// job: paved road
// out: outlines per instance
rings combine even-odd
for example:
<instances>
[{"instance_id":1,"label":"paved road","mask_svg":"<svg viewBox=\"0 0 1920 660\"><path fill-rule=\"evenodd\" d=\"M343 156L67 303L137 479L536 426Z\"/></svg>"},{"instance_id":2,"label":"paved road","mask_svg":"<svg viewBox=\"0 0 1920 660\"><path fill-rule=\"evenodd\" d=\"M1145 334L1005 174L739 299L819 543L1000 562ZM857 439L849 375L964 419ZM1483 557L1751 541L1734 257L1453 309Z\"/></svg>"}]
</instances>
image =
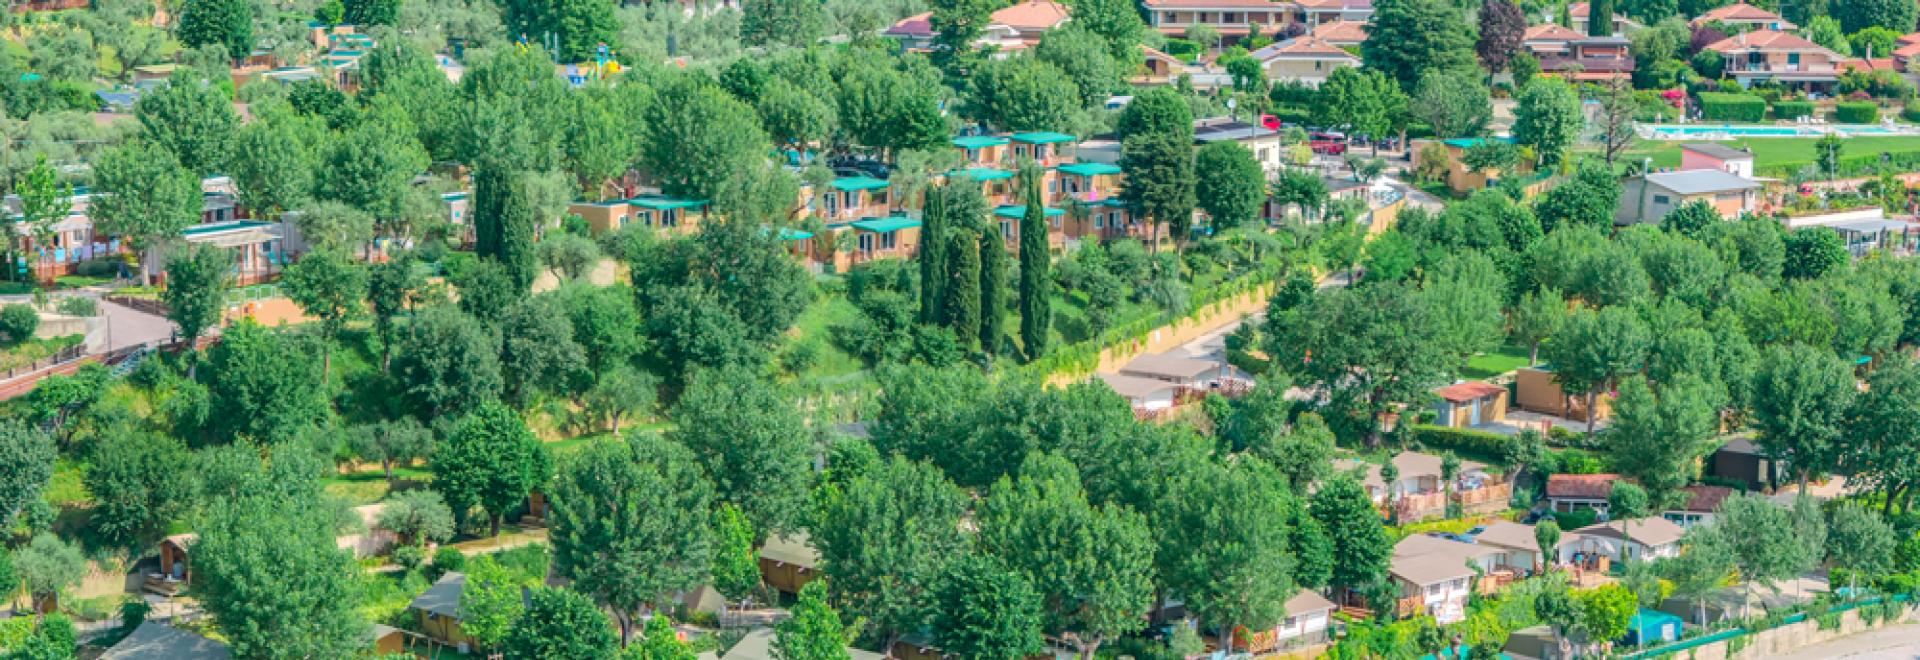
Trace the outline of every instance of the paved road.
<instances>
[{"instance_id":1,"label":"paved road","mask_svg":"<svg viewBox=\"0 0 1920 660\"><path fill-rule=\"evenodd\" d=\"M1803 648L1790 654L1769 656L1765 660L1911 660L1920 659L1920 623L1908 623L1884 627L1814 646Z\"/></svg>"},{"instance_id":2,"label":"paved road","mask_svg":"<svg viewBox=\"0 0 1920 660\"><path fill-rule=\"evenodd\" d=\"M165 341L172 337L177 327L166 318L138 311L124 306L101 300L100 307L108 322L104 348L99 352L109 352L123 347L155 341Z\"/></svg>"}]
</instances>

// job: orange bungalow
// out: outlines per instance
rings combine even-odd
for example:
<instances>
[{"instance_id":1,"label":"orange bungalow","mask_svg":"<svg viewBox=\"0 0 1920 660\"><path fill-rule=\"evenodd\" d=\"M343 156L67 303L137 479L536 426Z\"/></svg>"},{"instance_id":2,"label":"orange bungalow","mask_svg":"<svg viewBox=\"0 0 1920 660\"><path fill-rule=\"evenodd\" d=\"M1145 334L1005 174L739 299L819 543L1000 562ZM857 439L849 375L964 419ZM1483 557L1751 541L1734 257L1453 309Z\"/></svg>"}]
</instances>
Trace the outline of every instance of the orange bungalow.
<instances>
[{"instance_id":1,"label":"orange bungalow","mask_svg":"<svg viewBox=\"0 0 1920 660\"><path fill-rule=\"evenodd\" d=\"M705 218L708 205L706 201L684 200L658 195L643 195L627 201L632 206L628 220L660 230L681 234L693 234Z\"/></svg>"},{"instance_id":2,"label":"orange bungalow","mask_svg":"<svg viewBox=\"0 0 1920 660\"><path fill-rule=\"evenodd\" d=\"M1024 205L1003 205L995 208L994 215L998 225L1000 236L1009 249L1017 251L1020 239L1020 226L1028 207ZM1063 223L1064 210L1047 205L1043 210L1043 215L1049 227L1049 249L1063 248L1065 239Z\"/></svg>"},{"instance_id":3,"label":"orange bungalow","mask_svg":"<svg viewBox=\"0 0 1920 660\"><path fill-rule=\"evenodd\" d=\"M810 206L814 215L829 223L841 222L876 216L886 216L891 210L890 182L872 177L837 177L827 186L827 190L816 193L808 186L803 187L802 196L814 198Z\"/></svg>"},{"instance_id":4,"label":"orange bungalow","mask_svg":"<svg viewBox=\"0 0 1920 660\"><path fill-rule=\"evenodd\" d=\"M951 144L962 153L962 168L983 167L1000 167L1007 162L1010 140L1005 137L979 135L958 137L951 139Z\"/></svg>"},{"instance_id":5,"label":"orange bungalow","mask_svg":"<svg viewBox=\"0 0 1920 660\"><path fill-rule=\"evenodd\" d=\"M1014 133L1010 136L1013 157L1017 163L1022 159L1032 159L1044 167L1052 167L1071 160L1072 153L1076 138L1063 133L1042 131Z\"/></svg>"},{"instance_id":6,"label":"orange bungalow","mask_svg":"<svg viewBox=\"0 0 1920 660\"><path fill-rule=\"evenodd\" d=\"M1017 183L1011 170L992 167L971 167L948 172L947 177L950 182L956 179L969 179L982 185L982 191L989 204L998 205L1018 203Z\"/></svg>"}]
</instances>

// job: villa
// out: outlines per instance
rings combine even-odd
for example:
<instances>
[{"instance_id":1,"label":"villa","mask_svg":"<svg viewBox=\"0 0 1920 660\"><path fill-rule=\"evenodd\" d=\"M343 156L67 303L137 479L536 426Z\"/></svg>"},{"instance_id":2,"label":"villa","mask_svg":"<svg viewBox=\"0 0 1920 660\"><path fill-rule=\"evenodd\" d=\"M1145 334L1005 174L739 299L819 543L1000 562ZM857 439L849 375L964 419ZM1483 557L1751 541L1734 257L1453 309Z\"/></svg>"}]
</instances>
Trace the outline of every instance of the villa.
<instances>
[{"instance_id":1,"label":"villa","mask_svg":"<svg viewBox=\"0 0 1920 660\"><path fill-rule=\"evenodd\" d=\"M1722 218L1733 219L1756 208L1761 186L1758 182L1720 169L1699 169L1674 172L1658 172L1624 179L1615 224L1623 226L1644 223L1657 223L1673 211L1692 202L1707 202Z\"/></svg>"},{"instance_id":2,"label":"villa","mask_svg":"<svg viewBox=\"0 0 1920 660\"><path fill-rule=\"evenodd\" d=\"M1293 81L1314 88L1325 82L1334 70L1344 67L1357 67L1361 65L1360 59L1339 46L1309 35L1272 44L1250 53L1251 57L1259 61L1269 80L1277 82Z\"/></svg>"},{"instance_id":3,"label":"villa","mask_svg":"<svg viewBox=\"0 0 1920 660\"><path fill-rule=\"evenodd\" d=\"M1743 1L1734 4L1724 5L1708 11L1693 19L1690 24L1695 27L1716 23L1729 26L1745 27L1771 31L1798 31L1799 26L1786 20L1778 14L1768 11L1747 3Z\"/></svg>"},{"instance_id":4,"label":"villa","mask_svg":"<svg viewBox=\"0 0 1920 660\"><path fill-rule=\"evenodd\" d=\"M974 45L985 48L990 46L998 51L997 57L1005 57L1007 53L1027 49L1037 44L1042 34L1071 20L1070 13L1065 5L1047 0L1029 0L993 12ZM908 51L926 52L932 49L937 32L931 24L932 12L924 12L897 21L883 32L883 36L895 39Z\"/></svg>"},{"instance_id":5,"label":"villa","mask_svg":"<svg viewBox=\"0 0 1920 660\"><path fill-rule=\"evenodd\" d=\"M1758 29L1709 44L1704 48L1722 55L1724 59L1724 73L1744 87L1770 82L1790 88L1824 92L1832 88L1837 82L1840 71L1839 62L1844 58L1833 51L1792 33L1766 29Z\"/></svg>"},{"instance_id":6,"label":"villa","mask_svg":"<svg viewBox=\"0 0 1920 660\"><path fill-rule=\"evenodd\" d=\"M1629 52L1630 40L1620 36L1590 36L1582 32L1556 25L1548 24L1530 27L1524 34L1522 46L1539 60L1542 73L1559 76L1572 81L1594 81L1628 77L1634 69L1634 60Z\"/></svg>"}]
</instances>

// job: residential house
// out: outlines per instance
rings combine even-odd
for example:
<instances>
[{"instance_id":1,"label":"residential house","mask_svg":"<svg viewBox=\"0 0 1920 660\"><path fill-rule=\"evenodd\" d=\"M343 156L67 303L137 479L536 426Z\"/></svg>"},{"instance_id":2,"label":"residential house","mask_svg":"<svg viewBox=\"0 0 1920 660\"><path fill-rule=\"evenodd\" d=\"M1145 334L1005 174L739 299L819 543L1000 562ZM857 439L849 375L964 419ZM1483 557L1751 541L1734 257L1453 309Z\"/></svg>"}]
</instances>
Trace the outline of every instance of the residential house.
<instances>
[{"instance_id":1,"label":"residential house","mask_svg":"<svg viewBox=\"0 0 1920 660\"><path fill-rule=\"evenodd\" d=\"M796 595L801 588L818 577L819 554L811 545L807 532L801 531L786 535L777 535L769 537L759 553L759 562L763 580L770 586L783 593Z\"/></svg>"},{"instance_id":2,"label":"residential house","mask_svg":"<svg viewBox=\"0 0 1920 660\"><path fill-rule=\"evenodd\" d=\"M1724 5L1708 11L1692 19L1691 25L1697 27L1715 23L1724 25L1774 31L1798 31L1799 26L1786 20L1778 14L1741 1L1734 4Z\"/></svg>"},{"instance_id":3,"label":"residential house","mask_svg":"<svg viewBox=\"0 0 1920 660\"><path fill-rule=\"evenodd\" d=\"M1650 560L1678 555L1685 528L1659 516L1636 520L1618 520L1598 523L1566 533L1557 549L1560 562L1605 570L1599 560L1603 558L1609 563Z\"/></svg>"},{"instance_id":4,"label":"residential house","mask_svg":"<svg viewBox=\"0 0 1920 660\"><path fill-rule=\"evenodd\" d=\"M1000 237L1009 250L1017 252L1020 239L1021 225L1028 207L1023 204L1006 204L995 208L993 214ZM1042 215L1048 227L1049 250L1064 248L1066 237L1064 219L1066 213L1063 209L1050 206L1043 206Z\"/></svg>"},{"instance_id":5,"label":"residential house","mask_svg":"<svg viewBox=\"0 0 1920 660\"><path fill-rule=\"evenodd\" d=\"M1310 28L1338 21L1352 21L1365 23L1370 20L1374 10L1372 0L1298 0L1302 15L1301 22Z\"/></svg>"},{"instance_id":6,"label":"residential house","mask_svg":"<svg viewBox=\"0 0 1920 660\"><path fill-rule=\"evenodd\" d=\"M1002 54L1033 47L1045 31L1058 27L1072 19L1066 5L1046 0L1028 0L993 12L974 45L983 48L992 47ZM896 40L907 51L928 51L932 49L937 32L931 24L931 12L924 12L896 21L882 35Z\"/></svg>"},{"instance_id":7,"label":"residential house","mask_svg":"<svg viewBox=\"0 0 1920 660\"><path fill-rule=\"evenodd\" d=\"M1466 154L1471 150L1495 144L1511 146L1517 144L1513 138L1494 137L1447 138L1438 142L1447 153L1445 178L1449 189L1457 193L1466 193L1494 185L1505 173L1497 168L1476 169L1467 163ZM1421 154L1426 148L1426 143L1417 143L1413 145L1415 154Z\"/></svg>"},{"instance_id":8,"label":"residential house","mask_svg":"<svg viewBox=\"0 0 1920 660\"><path fill-rule=\"evenodd\" d=\"M1591 13L1591 4L1587 2L1577 2L1568 4L1568 17L1572 25L1579 26L1584 30L1585 26L1589 25ZM1639 29L1642 25L1618 11L1617 6L1612 18L1612 28L1613 34L1624 34L1632 30ZM1552 22L1557 19L1550 11L1544 17L1544 22Z\"/></svg>"},{"instance_id":9,"label":"residential house","mask_svg":"<svg viewBox=\"0 0 1920 660\"><path fill-rule=\"evenodd\" d=\"M1008 137L1011 142L1013 163L1017 164L1029 159L1034 161L1044 168L1050 168L1072 161L1073 149L1076 140L1074 136L1062 133L1046 131L1017 132Z\"/></svg>"},{"instance_id":10,"label":"residential house","mask_svg":"<svg viewBox=\"0 0 1920 660\"><path fill-rule=\"evenodd\" d=\"M456 647L463 653L474 647L474 639L461 630L461 618L460 601L465 588L466 576L459 572L447 572L433 586L410 602L408 609L417 614L420 633L438 642Z\"/></svg>"},{"instance_id":11,"label":"residential house","mask_svg":"<svg viewBox=\"0 0 1920 660\"><path fill-rule=\"evenodd\" d=\"M289 221L271 222L252 220L234 220L192 226L183 231L183 238L188 243L213 246L227 250L234 262L234 283L241 285L259 284L274 279L291 260L286 251L280 248ZM164 272L166 254L161 254L150 267L157 272Z\"/></svg>"},{"instance_id":12,"label":"residential house","mask_svg":"<svg viewBox=\"0 0 1920 660\"><path fill-rule=\"evenodd\" d=\"M1604 511L1609 507L1608 498L1615 483L1622 479L1618 474L1605 473L1601 474L1553 474L1548 477L1545 490L1549 509L1554 512L1570 512L1589 509Z\"/></svg>"},{"instance_id":13,"label":"residential house","mask_svg":"<svg viewBox=\"0 0 1920 660\"><path fill-rule=\"evenodd\" d=\"M1120 375L1159 380L1187 389L1205 389L1212 383L1222 379L1227 366L1219 362L1185 357L1169 353L1141 355L1119 369Z\"/></svg>"},{"instance_id":14,"label":"residential house","mask_svg":"<svg viewBox=\"0 0 1920 660\"><path fill-rule=\"evenodd\" d=\"M447 214L447 221L459 229L452 233L461 245L471 244L475 240L473 223L469 222L470 204L470 193L461 191L442 193L441 198Z\"/></svg>"},{"instance_id":15,"label":"residential house","mask_svg":"<svg viewBox=\"0 0 1920 660\"><path fill-rule=\"evenodd\" d=\"M1776 83L1785 88L1817 92L1829 92L1835 86L1841 71L1837 64L1843 57L1828 49L1795 34L1768 29L1761 29L1732 36L1705 46L1707 50L1721 54L1724 61L1724 74L1746 88L1759 83Z\"/></svg>"},{"instance_id":16,"label":"residential house","mask_svg":"<svg viewBox=\"0 0 1920 660\"><path fill-rule=\"evenodd\" d=\"M1734 494L1734 489L1724 486L1702 485L1684 487L1685 499L1678 507L1661 512L1661 516L1666 519L1688 529L1698 524L1711 522L1721 503Z\"/></svg>"},{"instance_id":17,"label":"residential house","mask_svg":"<svg viewBox=\"0 0 1920 660\"><path fill-rule=\"evenodd\" d=\"M1454 384L1434 389L1433 393L1440 399L1435 405L1436 424L1454 428L1470 428L1498 422L1505 418L1508 401L1507 388L1482 381L1464 381Z\"/></svg>"},{"instance_id":18,"label":"residential house","mask_svg":"<svg viewBox=\"0 0 1920 660\"><path fill-rule=\"evenodd\" d=\"M704 201L679 199L660 195L642 195L628 200L631 210L627 220L664 232L684 235L694 233L707 214L708 203Z\"/></svg>"},{"instance_id":19,"label":"residential house","mask_svg":"<svg viewBox=\"0 0 1920 660\"><path fill-rule=\"evenodd\" d=\"M1474 591L1474 583L1479 576L1492 570L1501 551L1494 548L1426 535L1416 534L1403 539L1395 546L1388 570L1389 575L1399 587L1400 600L1396 608L1398 616L1407 617L1425 614L1433 616L1440 626L1464 620L1466 604Z\"/></svg>"},{"instance_id":20,"label":"residential house","mask_svg":"<svg viewBox=\"0 0 1920 660\"><path fill-rule=\"evenodd\" d=\"M1367 38L1367 22L1359 20L1337 20L1320 24L1314 27L1309 34L1319 40L1346 49L1357 49Z\"/></svg>"},{"instance_id":21,"label":"residential house","mask_svg":"<svg viewBox=\"0 0 1920 660\"><path fill-rule=\"evenodd\" d=\"M586 221L592 233L598 235L621 230L628 222L632 213L632 205L623 199L602 201L577 201L569 204L566 213L580 217ZM465 206L463 198L462 203L463 211Z\"/></svg>"},{"instance_id":22,"label":"residential house","mask_svg":"<svg viewBox=\"0 0 1920 660\"><path fill-rule=\"evenodd\" d=\"M1463 459L1452 483L1445 482L1442 468L1443 458L1437 455L1410 451L1396 454L1392 459L1398 473L1395 483L1387 484L1380 473L1380 466L1351 459L1337 459L1334 464L1341 471L1365 469L1361 482L1377 506L1389 506L1389 498L1401 521L1413 521L1445 515L1450 496L1460 502L1465 511L1504 507L1510 495L1510 485L1496 480L1486 470L1486 464Z\"/></svg>"},{"instance_id":23,"label":"residential house","mask_svg":"<svg viewBox=\"0 0 1920 660\"><path fill-rule=\"evenodd\" d=\"M1895 70L1904 73L1915 73L1917 68L1911 65L1916 55L1920 55L1920 32L1915 32L1900 37L1891 53Z\"/></svg>"},{"instance_id":24,"label":"residential house","mask_svg":"<svg viewBox=\"0 0 1920 660\"><path fill-rule=\"evenodd\" d=\"M1362 64L1358 57L1339 46L1310 35L1305 35L1261 47L1248 55L1260 62L1269 80L1278 83L1292 81L1314 89L1327 80L1334 70L1343 67L1357 67Z\"/></svg>"},{"instance_id":25,"label":"residential house","mask_svg":"<svg viewBox=\"0 0 1920 660\"><path fill-rule=\"evenodd\" d=\"M1178 37L1185 36L1188 29L1195 25L1206 25L1217 31L1227 42L1239 42L1255 34L1271 35L1288 25L1307 23L1306 10L1302 3L1287 1L1253 0L1143 0L1148 25L1166 35ZM1336 2L1341 0L1318 0Z\"/></svg>"},{"instance_id":26,"label":"residential house","mask_svg":"<svg viewBox=\"0 0 1920 660\"><path fill-rule=\"evenodd\" d=\"M1284 619L1271 629L1254 632L1242 628L1235 630L1234 650L1257 654L1279 653L1298 650L1308 646L1327 643L1331 638L1329 627L1332 613L1338 607L1314 590L1302 589L1284 604Z\"/></svg>"},{"instance_id":27,"label":"residential house","mask_svg":"<svg viewBox=\"0 0 1920 660\"><path fill-rule=\"evenodd\" d=\"M148 620L143 622L132 632L97 657L97 660L226 660L231 657L230 648L225 644L156 620Z\"/></svg>"},{"instance_id":28,"label":"residential house","mask_svg":"<svg viewBox=\"0 0 1920 660\"><path fill-rule=\"evenodd\" d=\"M1135 83L1150 84L1167 84L1189 71L1189 63L1167 53L1142 45L1144 75L1135 78Z\"/></svg>"},{"instance_id":29,"label":"residential house","mask_svg":"<svg viewBox=\"0 0 1920 660\"><path fill-rule=\"evenodd\" d=\"M946 173L947 182L952 182L962 179L971 180L981 185L982 191L989 204L997 206L1019 203L1018 183L1012 170L988 166L975 166Z\"/></svg>"},{"instance_id":30,"label":"residential house","mask_svg":"<svg viewBox=\"0 0 1920 660\"><path fill-rule=\"evenodd\" d=\"M1010 150L1008 146L1011 141L1006 136L970 135L953 138L950 143L961 152L962 159L960 167L964 169L977 167L1002 168L1013 164L1008 157Z\"/></svg>"},{"instance_id":31,"label":"residential house","mask_svg":"<svg viewBox=\"0 0 1920 660\"><path fill-rule=\"evenodd\" d=\"M1560 77L1572 81L1597 81L1629 77L1635 66L1634 60L1629 52L1630 40L1618 35L1594 36L1559 25L1547 24L1528 27L1523 37L1522 46L1539 60L1541 73Z\"/></svg>"},{"instance_id":32,"label":"residential house","mask_svg":"<svg viewBox=\"0 0 1920 660\"><path fill-rule=\"evenodd\" d=\"M1220 141L1233 141L1239 143L1255 156L1268 178L1275 176L1286 166L1287 150L1284 145L1284 135L1279 131L1255 124L1228 118L1216 117L1196 120L1193 124L1196 147Z\"/></svg>"},{"instance_id":33,"label":"residential house","mask_svg":"<svg viewBox=\"0 0 1920 660\"><path fill-rule=\"evenodd\" d=\"M809 213L829 224L889 215L892 209L891 205L890 184L887 180L865 176L837 177L828 184L825 190L815 191L811 184L802 185L800 192L803 207L809 209Z\"/></svg>"},{"instance_id":34,"label":"residential house","mask_svg":"<svg viewBox=\"0 0 1920 660\"><path fill-rule=\"evenodd\" d=\"M1129 402L1136 415L1151 415L1170 410L1174 405L1179 386L1162 380L1116 374L1099 374L1100 380Z\"/></svg>"},{"instance_id":35,"label":"residential house","mask_svg":"<svg viewBox=\"0 0 1920 660\"><path fill-rule=\"evenodd\" d=\"M1584 396L1572 396L1567 394L1557 380L1550 365L1543 364L1519 368L1515 373L1514 404L1521 409L1584 422L1588 419L1588 399ZM1602 392L1593 401L1592 419L1596 422L1610 418L1612 396Z\"/></svg>"},{"instance_id":36,"label":"residential house","mask_svg":"<svg viewBox=\"0 0 1920 660\"><path fill-rule=\"evenodd\" d=\"M1689 143L1680 145L1681 155L1681 164L1679 169L1683 171L1706 170L1719 170L1746 179L1753 179L1754 155L1749 150L1712 143Z\"/></svg>"},{"instance_id":37,"label":"residential house","mask_svg":"<svg viewBox=\"0 0 1920 660\"><path fill-rule=\"evenodd\" d=\"M1535 526L1496 519L1483 530L1473 536L1475 544L1499 550L1501 554L1493 558L1494 568L1508 570L1518 574L1527 574L1544 568L1543 557L1535 536Z\"/></svg>"},{"instance_id":38,"label":"residential house","mask_svg":"<svg viewBox=\"0 0 1920 660\"><path fill-rule=\"evenodd\" d=\"M1718 169L1701 169L1671 172L1657 172L1623 179L1620 202L1615 221L1615 225L1650 224L1658 223L1671 212L1691 202L1702 201L1710 204L1722 218L1732 219L1755 209L1761 187L1756 181Z\"/></svg>"}]
</instances>

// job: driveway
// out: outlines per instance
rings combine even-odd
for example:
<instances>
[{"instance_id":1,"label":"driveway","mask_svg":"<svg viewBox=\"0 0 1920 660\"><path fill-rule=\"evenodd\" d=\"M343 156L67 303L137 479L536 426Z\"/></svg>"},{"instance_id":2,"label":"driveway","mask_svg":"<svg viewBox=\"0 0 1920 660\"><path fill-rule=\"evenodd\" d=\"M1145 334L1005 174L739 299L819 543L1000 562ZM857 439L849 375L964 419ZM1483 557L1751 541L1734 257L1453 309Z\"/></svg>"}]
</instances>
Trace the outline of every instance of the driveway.
<instances>
[{"instance_id":1,"label":"driveway","mask_svg":"<svg viewBox=\"0 0 1920 660\"><path fill-rule=\"evenodd\" d=\"M170 340L176 331L176 325L164 318L100 299L99 304L101 311L106 318L106 325L100 348L95 351L103 353L129 346L152 342Z\"/></svg>"}]
</instances>

